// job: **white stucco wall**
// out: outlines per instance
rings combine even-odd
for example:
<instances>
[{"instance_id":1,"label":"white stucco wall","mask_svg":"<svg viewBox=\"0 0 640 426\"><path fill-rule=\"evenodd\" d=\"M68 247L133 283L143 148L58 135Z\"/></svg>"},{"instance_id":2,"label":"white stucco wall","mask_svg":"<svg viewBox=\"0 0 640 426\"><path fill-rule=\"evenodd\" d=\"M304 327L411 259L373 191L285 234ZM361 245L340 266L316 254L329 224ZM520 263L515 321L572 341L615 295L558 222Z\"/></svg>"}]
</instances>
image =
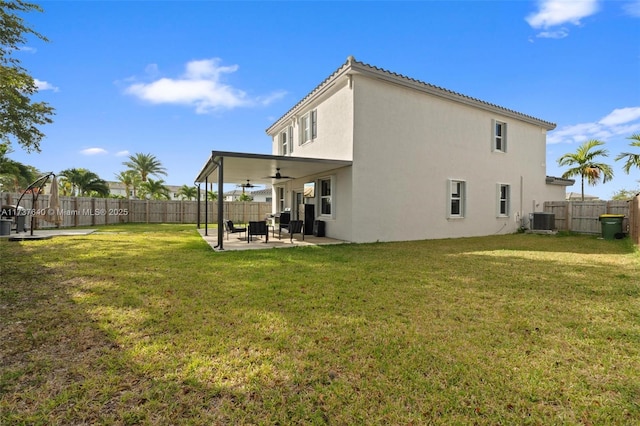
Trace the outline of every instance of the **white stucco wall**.
<instances>
[{"instance_id":1,"label":"white stucco wall","mask_svg":"<svg viewBox=\"0 0 640 426\"><path fill-rule=\"evenodd\" d=\"M298 157L315 158L322 158L352 161L353 131L353 95L346 77L336 82L333 86L312 102L301 105L300 109L295 111L295 116L283 121L281 125L274 128L272 134L272 154L279 154L279 135L289 125L293 125L293 151L290 155ZM293 199L294 192L302 192L305 183L328 177L332 177L335 183L334 193L332 198L334 213L331 217L319 215L320 203L316 202L316 219L325 221L326 236L351 241L351 235L352 211L351 188L352 184L350 168L343 168L320 174L314 174L300 177L276 186L285 188L285 206L294 210ZM313 109L317 110L317 137L312 141L300 146L300 117ZM274 211L277 211L278 201L274 195ZM319 189L316 185L316 200Z\"/></svg>"},{"instance_id":2,"label":"white stucco wall","mask_svg":"<svg viewBox=\"0 0 640 426\"><path fill-rule=\"evenodd\" d=\"M295 209L294 200L295 200L294 193L303 191L304 184L308 182L316 182L315 212L317 220L321 220L325 222L325 232L327 237L341 239L348 241L352 241L352 202L351 167L346 167L333 170L320 174L315 174L287 181L274 187L278 188L281 187L285 189L285 208ZM335 184L332 200L332 204L333 214L329 216L324 216L320 214L319 190L318 181L327 178L331 178ZM274 200L274 211L277 211L277 200Z\"/></svg>"},{"instance_id":3,"label":"white stucco wall","mask_svg":"<svg viewBox=\"0 0 640 426\"><path fill-rule=\"evenodd\" d=\"M333 86L319 97L311 102L301 105L300 109L296 111L295 115L276 128L272 135L272 153L279 156L279 135L290 124L293 128L293 151L290 155L299 157L316 158L324 158L340 160L352 160L353 128L353 99L351 90L348 86L348 81L346 77L341 79ZM317 136L313 141L300 145L301 125L300 118L314 108L317 112Z\"/></svg>"},{"instance_id":4,"label":"white stucco wall","mask_svg":"<svg viewBox=\"0 0 640 426\"><path fill-rule=\"evenodd\" d=\"M357 76L354 80L355 102L355 118L353 172L353 242L428 239L483 235L515 232L521 224L520 218L533 211L535 203L543 204L549 193L545 180L545 131L541 127L399 86ZM448 179L466 180L466 205L464 219L446 217L449 201ZM492 152L492 119L507 122L507 153ZM497 187L499 183L511 185L511 205L509 218L497 217Z\"/></svg>"},{"instance_id":5,"label":"white stucco wall","mask_svg":"<svg viewBox=\"0 0 640 426\"><path fill-rule=\"evenodd\" d=\"M323 175L300 176L295 180L284 183L287 207L293 208L293 191L302 191L304 183L331 175L335 182L333 198L334 216L317 218L326 222L327 236L355 242L393 241L489 235L514 232L522 225L527 225L530 212L542 211L544 201L564 200L565 187L546 184L546 131L544 126L517 119L507 114L485 110L356 73L350 78L344 75L317 97L312 96L271 130L273 154L279 154L279 134L287 125L293 125L294 145L293 156L353 160L353 166L332 171ZM465 218L448 218L449 179L466 181ZM299 146L301 116L313 109L317 109L318 135L313 142ZM493 152L493 119L507 123L507 153ZM498 183L511 185L509 217L498 217Z\"/></svg>"}]
</instances>

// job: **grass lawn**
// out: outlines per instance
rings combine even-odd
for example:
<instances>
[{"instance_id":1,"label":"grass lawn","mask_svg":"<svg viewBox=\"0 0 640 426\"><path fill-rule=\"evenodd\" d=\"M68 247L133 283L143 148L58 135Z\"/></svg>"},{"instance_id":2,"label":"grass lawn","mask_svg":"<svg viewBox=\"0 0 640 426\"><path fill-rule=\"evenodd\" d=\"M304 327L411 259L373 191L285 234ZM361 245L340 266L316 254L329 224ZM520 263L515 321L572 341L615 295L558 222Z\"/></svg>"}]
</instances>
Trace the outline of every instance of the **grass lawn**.
<instances>
[{"instance_id":1,"label":"grass lawn","mask_svg":"<svg viewBox=\"0 0 640 426\"><path fill-rule=\"evenodd\" d=\"M631 424L640 422L640 255L627 240L604 241L591 236L514 235L411 242L363 244L215 253L199 237L194 226L172 225L103 226L93 235L17 243L0 240L0 424L159 424L213 425L218 424L385 424L484 424L585 425Z\"/></svg>"}]
</instances>

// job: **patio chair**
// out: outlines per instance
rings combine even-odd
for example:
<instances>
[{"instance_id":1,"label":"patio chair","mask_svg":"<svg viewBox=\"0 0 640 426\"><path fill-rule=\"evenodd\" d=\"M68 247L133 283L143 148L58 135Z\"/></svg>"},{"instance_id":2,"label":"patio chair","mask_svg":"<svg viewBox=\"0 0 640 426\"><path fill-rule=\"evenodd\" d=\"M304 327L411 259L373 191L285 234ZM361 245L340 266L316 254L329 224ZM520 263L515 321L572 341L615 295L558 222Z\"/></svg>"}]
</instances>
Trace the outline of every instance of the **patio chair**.
<instances>
[{"instance_id":1,"label":"patio chair","mask_svg":"<svg viewBox=\"0 0 640 426\"><path fill-rule=\"evenodd\" d=\"M265 235L265 243L268 243L268 227L266 221L250 221L249 224L247 236L247 242L250 243L252 235Z\"/></svg>"},{"instance_id":2,"label":"patio chair","mask_svg":"<svg viewBox=\"0 0 640 426\"><path fill-rule=\"evenodd\" d=\"M300 220L292 220L291 222L290 220L288 227L283 229L285 233L289 233L290 237L290 241L292 242L294 233L295 234L301 234L302 236L302 240L304 240L304 222ZM280 232L279 234L279 239L280 237Z\"/></svg>"},{"instance_id":3,"label":"patio chair","mask_svg":"<svg viewBox=\"0 0 640 426\"><path fill-rule=\"evenodd\" d=\"M238 233L246 233L247 229L246 227L235 227L234 223L230 220L226 220L223 222L225 230L227 234L227 241L229 238L229 234Z\"/></svg>"},{"instance_id":4,"label":"patio chair","mask_svg":"<svg viewBox=\"0 0 640 426\"><path fill-rule=\"evenodd\" d=\"M284 229L288 228L290 221L291 213L289 212L281 212L279 216L279 227L278 225L279 235L283 228Z\"/></svg>"}]
</instances>

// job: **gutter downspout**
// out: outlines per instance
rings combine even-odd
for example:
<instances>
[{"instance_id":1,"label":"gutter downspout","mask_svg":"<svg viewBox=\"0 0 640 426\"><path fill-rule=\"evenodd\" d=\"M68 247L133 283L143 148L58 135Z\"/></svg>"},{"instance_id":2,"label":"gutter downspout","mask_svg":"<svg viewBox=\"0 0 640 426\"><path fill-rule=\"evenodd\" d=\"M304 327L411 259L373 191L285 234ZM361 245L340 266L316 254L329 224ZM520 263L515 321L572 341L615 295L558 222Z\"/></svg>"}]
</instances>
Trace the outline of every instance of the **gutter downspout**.
<instances>
[{"instance_id":1,"label":"gutter downspout","mask_svg":"<svg viewBox=\"0 0 640 426\"><path fill-rule=\"evenodd\" d=\"M520 177L520 203L519 208L520 222L519 226L524 227L524 219L523 215L524 215L523 209L524 191L524 179L522 175Z\"/></svg>"}]
</instances>

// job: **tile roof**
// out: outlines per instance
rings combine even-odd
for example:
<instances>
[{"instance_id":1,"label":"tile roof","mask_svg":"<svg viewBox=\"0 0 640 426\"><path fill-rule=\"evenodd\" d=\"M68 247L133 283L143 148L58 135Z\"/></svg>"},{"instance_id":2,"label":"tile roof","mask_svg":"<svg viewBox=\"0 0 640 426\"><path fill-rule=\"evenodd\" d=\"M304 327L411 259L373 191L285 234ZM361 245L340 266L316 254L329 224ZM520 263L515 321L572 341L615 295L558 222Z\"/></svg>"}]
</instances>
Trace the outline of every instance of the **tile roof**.
<instances>
[{"instance_id":1,"label":"tile roof","mask_svg":"<svg viewBox=\"0 0 640 426\"><path fill-rule=\"evenodd\" d=\"M273 123L266 131L268 133L291 115L302 105L313 98L327 86L327 84L334 80L343 74L348 74L350 70L355 74L367 74L381 78L391 80L410 86L417 90L421 90L433 95L442 97L469 105L489 110L539 125L549 130L555 129L556 124L488 102L447 89L413 78L356 60L353 56L348 56L347 61L326 78L290 109Z\"/></svg>"}]
</instances>

